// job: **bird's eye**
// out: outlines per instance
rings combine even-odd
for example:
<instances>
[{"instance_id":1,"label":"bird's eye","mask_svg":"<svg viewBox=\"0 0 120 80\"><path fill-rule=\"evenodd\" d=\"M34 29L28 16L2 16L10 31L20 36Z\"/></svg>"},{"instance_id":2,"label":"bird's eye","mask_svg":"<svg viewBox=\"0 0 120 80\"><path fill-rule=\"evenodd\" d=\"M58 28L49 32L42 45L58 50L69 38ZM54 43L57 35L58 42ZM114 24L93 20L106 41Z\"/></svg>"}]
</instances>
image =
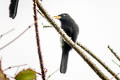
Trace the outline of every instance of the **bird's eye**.
<instances>
[{"instance_id":1,"label":"bird's eye","mask_svg":"<svg viewBox=\"0 0 120 80\"><path fill-rule=\"evenodd\" d=\"M62 15L65 16L66 16L66 14Z\"/></svg>"}]
</instances>

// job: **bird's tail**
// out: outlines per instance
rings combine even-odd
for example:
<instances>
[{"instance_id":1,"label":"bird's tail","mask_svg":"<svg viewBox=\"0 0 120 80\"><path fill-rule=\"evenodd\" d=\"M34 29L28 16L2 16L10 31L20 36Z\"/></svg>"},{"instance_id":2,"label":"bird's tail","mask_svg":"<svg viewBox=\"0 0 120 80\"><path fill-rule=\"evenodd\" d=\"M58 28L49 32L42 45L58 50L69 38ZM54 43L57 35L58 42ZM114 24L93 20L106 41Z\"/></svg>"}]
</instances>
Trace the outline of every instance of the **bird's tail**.
<instances>
[{"instance_id":1,"label":"bird's tail","mask_svg":"<svg viewBox=\"0 0 120 80\"><path fill-rule=\"evenodd\" d=\"M69 54L69 50L63 50L62 55L61 63L60 67L60 71L61 73L65 73L67 69L68 58Z\"/></svg>"},{"instance_id":2,"label":"bird's tail","mask_svg":"<svg viewBox=\"0 0 120 80\"><path fill-rule=\"evenodd\" d=\"M11 0L11 2L9 8L9 16L14 19L16 17L18 5L19 0Z\"/></svg>"}]
</instances>

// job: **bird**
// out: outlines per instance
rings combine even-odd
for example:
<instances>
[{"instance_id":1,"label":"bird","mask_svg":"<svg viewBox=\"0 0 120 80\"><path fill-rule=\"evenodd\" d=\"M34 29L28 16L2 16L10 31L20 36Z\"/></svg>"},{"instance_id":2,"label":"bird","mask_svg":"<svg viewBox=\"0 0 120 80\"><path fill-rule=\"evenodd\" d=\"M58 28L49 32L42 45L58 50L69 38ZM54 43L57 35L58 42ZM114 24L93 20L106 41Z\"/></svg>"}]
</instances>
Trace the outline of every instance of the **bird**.
<instances>
[{"instance_id":1,"label":"bird","mask_svg":"<svg viewBox=\"0 0 120 80\"><path fill-rule=\"evenodd\" d=\"M79 28L77 24L68 13L63 13L57 16L54 16L56 20L57 19L60 21L61 25L61 27L68 36L72 38L71 39L75 42L76 42L79 32ZM62 55L60 67L60 72L62 73L66 73L67 68L68 60L69 53L72 48L62 39L61 41L62 45Z\"/></svg>"},{"instance_id":2,"label":"bird","mask_svg":"<svg viewBox=\"0 0 120 80\"><path fill-rule=\"evenodd\" d=\"M17 11L19 0L11 0L9 7L9 17L13 19L16 17L17 13Z\"/></svg>"}]
</instances>

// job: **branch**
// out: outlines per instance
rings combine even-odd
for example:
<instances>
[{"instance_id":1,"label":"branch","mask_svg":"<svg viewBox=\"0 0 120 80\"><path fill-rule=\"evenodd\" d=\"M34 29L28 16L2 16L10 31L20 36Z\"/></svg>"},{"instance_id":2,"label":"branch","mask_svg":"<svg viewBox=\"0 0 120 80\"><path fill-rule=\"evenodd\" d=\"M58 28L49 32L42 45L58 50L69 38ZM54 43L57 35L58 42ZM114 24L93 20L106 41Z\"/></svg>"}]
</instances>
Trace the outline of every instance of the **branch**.
<instances>
[{"instance_id":1,"label":"branch","mask_svg":"<svg viewBox=\"0 0 120 80\"><path fill-rule=\"evenodd\" d=\"M115 73L103 62L96 56L87 48L82 45L83 44L77 43L78 45L90 55L102 65L110 74L118 80L120 80L120 79L116 73Z\"/></svg>"},{"instance_id":2,"label":"branch","mask_svg":"<svg viewBox=\"0 0 120 80\"><path fill-rule=\"evenodd\" d=\"M119 64L113 60L111 61L114 63L119 67L120 67L120 64Z\"/></svg>"},{"instance_id":3,"label":"branch","mask_svg":"<svg viewBox=\"0 0 120 80\"><path fill-rule=\"evenodd\" d=\"M120 57L115 53L117 52L113 52L115 51L111 48L110 47L108 44L108 49L112 52L110 53L114 53L113 54L120 62Z\"/></svg>"},{"instance_id":4,"label":"branch","mask_svg":"<svg viewBox=\"0 0 120 80\"><path fill-rule=\"evenodd\" d=\"M37 19L37 13L36 4L36 0L33 0L33 7L34 15L34 19L35 25L34 23L35 27L36 38L37 44L38 53L40 64L41 69L42 79L45 80L45 75L44 68L42 55L40 45L39 33Z\"/></svg>"},{"instance_id":5,"label":"branch","mask_svg":"<svg viewBox=\"0 0 120 80\"><path fill-rule=\"evenodd\" d=\"M9 45L15 41L24 34L27 30L31 28L33 26L30 26L28 27L16 37L12 40L6 44L4 46L0 47L0 50L2 50Z\"/></svg>"},{"instance_id":6,"label":"branch","mask_svg":"<svg viewBox=\"0 0 120 80\"><path fill-rule=\"evenodd\" d=\"M59 68L56 70L48 76L46 80L47 80L59 70Z\"/></svg>"},{"instance_id":7,"label":"branch","mask_svg":"<svg viewBox=\"0 0 120 80\"><path fill-rule=\"evenodd\" d=\"M55 22L54 20L53 22L53 18L52 20L49 15L46 11L42 6L41 3L38 2L38 0L36 0L37 4L37 5L40 10L44 15L45 17L48 21L57 31L68 44L74 49L75 49L75 51L79 53L79 54L86 62L94 71L102 80L110 80L107 76L103 75L105 74L99 70L99 69L88 57L81 51L79 46L70 39L72 38L69 38L63 30L59 27L58 26Z\"/></svg>"},{"instance_id":8,"label":"branch","mask_svg":"<svg viewBox=\"0 0 120 80\"><path fill-rule=\"evenodd\" d=\"M4 36L8 34L14 30L14 28L0 35L0 39Z\"/></svg>"},{"instance_id":9,"label":"branch","mask_svg":"<svg viewBox=\"0 0 120 80\"><path fill-rule=\"evenodd\" d=\"M21 65L11 66L3 70L4 71L6 71L13 68L17 67L26 66L28 64L23 64Z\"/></svg>"}]
</instances>

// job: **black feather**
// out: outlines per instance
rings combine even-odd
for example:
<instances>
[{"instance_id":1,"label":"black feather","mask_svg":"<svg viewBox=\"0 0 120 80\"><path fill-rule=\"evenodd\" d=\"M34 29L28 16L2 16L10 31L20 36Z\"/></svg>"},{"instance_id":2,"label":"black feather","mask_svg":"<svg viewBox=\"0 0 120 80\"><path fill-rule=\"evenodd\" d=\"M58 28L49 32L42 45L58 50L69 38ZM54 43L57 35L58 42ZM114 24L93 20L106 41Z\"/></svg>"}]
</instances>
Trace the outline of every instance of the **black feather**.
<instances>
[{"instance_id":1,"label":"black feather","mask_svg":"<svg viewBox=\"0 0 120 80\"><path fill-rule=\"evenodd\" d=\"M19 0L11 0L11 2L9 8L9 17L11 17L13 19L16 17L17 13L18 4Z\"/></svg>"},{"instance_id":2,"label":"black feather","mask_svg":"<svg viewBox=\"0 0 120 80\"><path fill-rule=\"evenodd\" d=\"M66 47L65 45L63 49L62 47L62 57L61 61L60 70L61 73L65 73L67 68L68 59L70 48L67 44L66 43ZM69 47L68 49L65 48Z\"/></svg>"},{"instance_id":3,"label":"black feather","mask_svg":"<svg viewBox=\"0 0 120 80\"><path fill-rule=\"evenodd\" d=\"M63 14L58 15L62 17L59 19L61 23L61 27L66 33L70 38L71 36L71 39L75 42L79 33L79 29L77 24L75 22L70 16L71 15L69 15L65 13ZM62 57L60 67L60 71L61 73L65 73L67 69L67 65L68 61L69 52L72 48L63 40L62 41Z\"/></svg>"}]
</instances>

